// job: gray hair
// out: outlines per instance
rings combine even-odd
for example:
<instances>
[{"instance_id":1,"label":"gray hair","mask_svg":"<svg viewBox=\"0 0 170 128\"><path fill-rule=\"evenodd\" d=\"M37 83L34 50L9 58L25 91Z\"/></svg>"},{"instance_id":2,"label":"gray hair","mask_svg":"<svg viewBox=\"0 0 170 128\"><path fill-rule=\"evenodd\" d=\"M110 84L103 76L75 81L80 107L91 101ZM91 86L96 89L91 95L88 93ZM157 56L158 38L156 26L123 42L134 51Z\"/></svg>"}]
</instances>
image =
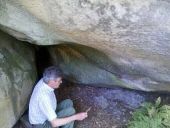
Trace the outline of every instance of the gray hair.
<instances>
[{"instance_id":1,"label":"gray hair","mask_svg":"<svg viewBox=\"0 0 170 128\"><path fill-rule=\"evenodd\" d=\"M62 77L63 75L61 70L56 66L51 66L47 68L46 68L43 73L43 80L47 85L50 80L54 80L59 77Z\"/></svg>"}]
</instances>

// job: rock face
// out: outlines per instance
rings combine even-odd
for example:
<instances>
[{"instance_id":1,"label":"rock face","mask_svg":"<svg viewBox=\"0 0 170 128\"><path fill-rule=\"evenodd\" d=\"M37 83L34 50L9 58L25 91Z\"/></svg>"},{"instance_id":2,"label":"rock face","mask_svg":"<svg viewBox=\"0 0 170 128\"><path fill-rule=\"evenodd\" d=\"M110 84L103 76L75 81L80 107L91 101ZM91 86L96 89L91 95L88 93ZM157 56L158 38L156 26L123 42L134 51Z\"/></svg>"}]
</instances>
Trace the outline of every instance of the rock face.
<instances>
[{"instance_id":1,"label":"rock face","mask_svg":"<svg viewBox=\"0 0 170 128\"><path fill-rule=\"evenodd\" d=\"M23 42L19 41L0 31L0 124L1 128L10 128L14 125L21 115L25 110L27 106L27 102L36 78L36 72L34 58L34 52L32 47L28 44L24 44Z\"/></svg>"},{"instance_id":2,"label":"rock face","mask_svg":"<svg viewBox=\"0 0 170 128\"><path fill-rule=\"evenodd\" d=\"M103 86L104 83L106 87L113 87L113 85L125 86L117 76L118 76L119 70L117 66L104 54L99 51L89 47L81 45L73 44L60 44L62 45L52 46L48 49L52 58L51 62L55 65L57 65L61 68L65 75L66 79L68 79L73 82L81 84L88 84L96 86Z\"/></svg>"},{"instance_id":3,"label":"rock face","mask_svg":"<svg viewBox=\"0 0 170 128\"><path fill-rule=\"evenodd\" d=\"M126 61L119 57L120 61L112 60L105 54L97 50L83 45L73 44L60 44L62 45L53 46L49 47L49 51L52 57L52 60L53 64L57 65L63 70L65 75L66 75L66 78L73 82L81 84L89 84L98 87L104 86L105 87L114 87L114 85L140 90L149 91L170 91L169 80L168 78L170 74L168 72L170 68L167 61L167 66L167 70L164 66L164 71L166 70L168 74L161 74L162 70L163 66L161 68L160 66L161 62L165 64L166 60L162 55L162 58L160 56L160 61L162 59L164 58L163 62L159 61L159 59L155 57L155 61L143 60L143 62L148 62L145 64L150 64L151 66L147 68L148 67L144 67L145 63L141 64L141 68L139 65L135 65L135 62L130 62ZM123 63L127 65L121 65L120 62L125 62ZM155 69L152 68L155 67Z\"/></svg>"},{"instance_id":4,"label":"rock face","mask_svg":"<svg viewBox=\"0 0 170 128\"><path fill-rule=\"evenodd\" d=\"M117 77L121 82L115 82L116 85L148 91L153 91L157 90L166 91L170 91L170 52L169 54L170 46L170 2L167 0L149 0L145 1L135 0L102 0L98 1L92 0L50 0L46 1L38 0L35 1L21 0L10 1L0 0L0 28L10 34L21 40L23 40L40 45L59 44L66 42L72 42L93 48L99 51L106 56L110 61L103 62L99 70L95 68L91 68L92 72L97 72L102 69L106 70L105 73L110 76L110 73ZM111 83L109 76L106 84ZM118 69L114 70L116 68L110 68L109 66L113 67L116 65ZM81 79L77 78L80 82L85 79L82 77ZM97 58L100 56L91 56L91 58ZM90 83L96 80L91 78ZM83 53L84 56L88 54L88 50L85 54ZM98 81L102 77L98 77ZM93 83L101 83L99 81Z\"/></svg>"}]
</instances>

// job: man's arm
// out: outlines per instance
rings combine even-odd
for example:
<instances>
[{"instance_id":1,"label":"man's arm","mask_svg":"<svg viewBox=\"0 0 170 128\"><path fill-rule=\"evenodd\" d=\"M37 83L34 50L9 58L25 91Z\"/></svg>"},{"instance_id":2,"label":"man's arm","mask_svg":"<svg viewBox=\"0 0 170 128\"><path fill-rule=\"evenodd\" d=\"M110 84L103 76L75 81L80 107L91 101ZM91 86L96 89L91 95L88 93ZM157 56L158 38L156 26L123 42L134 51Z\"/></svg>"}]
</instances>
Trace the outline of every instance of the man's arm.
<instances>
[{"instance_id":1,"label":"man's arm","mask_svg":"<svg viewBox=\"0 0 170 128\"><path fill-rule=\"evenodd\" d=\"M46 115L47 118L50 123L51 123L52 127L58 127L66 124L76 120L82 120L86 118L87 116L87 112L85 112L79 113L69 117L61 118L57 118L57 116L50 103L49 104L49 100L48 97L43 97L43 99L41 100L39 100L39 106L43 114Z\"/></svg>"},{"instance_id":2,"label":"man's arm","mask_svg":"<svg viewBox=\"0 0 170 128\"><path fill-rule=\"evenodd\" d=\"M86 118L88 116L86 112L81 112L83 113L79 113L68 117L62 118L56 118L51 121L50 122L53 128L54 127L58 127L66 124L76 120L82 120Z\"/></svg>"}]
</instances>

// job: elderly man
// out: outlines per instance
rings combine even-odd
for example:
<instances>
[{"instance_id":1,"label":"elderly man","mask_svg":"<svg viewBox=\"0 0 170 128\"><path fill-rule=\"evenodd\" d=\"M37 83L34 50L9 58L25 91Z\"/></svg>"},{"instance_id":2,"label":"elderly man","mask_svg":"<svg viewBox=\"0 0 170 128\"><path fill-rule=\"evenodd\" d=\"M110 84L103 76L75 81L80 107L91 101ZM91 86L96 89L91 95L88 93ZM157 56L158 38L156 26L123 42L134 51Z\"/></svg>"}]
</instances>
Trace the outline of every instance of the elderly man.
<instances>
[{"instance_id":1,"label":"elderly man","mask_svg":"<svg viewBox=\"0 0 170 128\"><path fill-rule=\"evenodd\" d=\"M62 74L59 68L54 66L53 66L46 68L43 74L43 78L38 82L34 89L30 100L29 107L29 120L31 124L32 124L34 128L49 128L62 126L62 128L73 128L74 122L76 120L82 120L86 118L87 116L87 112L83 112L76 114L75 115L75 110L73 107L73 102L69 99L63 101L59 104L57 106L56 96L55 98L54 89L60 88L59 87L62 82Z\"/></svg>"}]
</instances>

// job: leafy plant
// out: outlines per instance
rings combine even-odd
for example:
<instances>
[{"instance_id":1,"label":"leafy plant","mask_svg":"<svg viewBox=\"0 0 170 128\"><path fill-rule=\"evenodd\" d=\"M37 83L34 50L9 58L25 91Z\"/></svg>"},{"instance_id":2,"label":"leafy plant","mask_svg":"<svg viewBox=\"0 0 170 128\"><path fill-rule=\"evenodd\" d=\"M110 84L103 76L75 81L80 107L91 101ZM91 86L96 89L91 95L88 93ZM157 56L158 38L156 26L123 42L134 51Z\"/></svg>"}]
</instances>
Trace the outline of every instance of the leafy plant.
<instances>
[{"instance_id":1,"label":"leafy plant","mask_svg":"<svg viewBox=\"0 0 170 128\"><path fill-rule=\"evenodd\" d=\"M154 104L146 102L147 103L142 104L141 108L137 109L132 115L132 119L130 120L128 124L128 128L170 128L170 106L168 105L161 105L161 98L159 97Z\"/></svg>"}]
</instances>

